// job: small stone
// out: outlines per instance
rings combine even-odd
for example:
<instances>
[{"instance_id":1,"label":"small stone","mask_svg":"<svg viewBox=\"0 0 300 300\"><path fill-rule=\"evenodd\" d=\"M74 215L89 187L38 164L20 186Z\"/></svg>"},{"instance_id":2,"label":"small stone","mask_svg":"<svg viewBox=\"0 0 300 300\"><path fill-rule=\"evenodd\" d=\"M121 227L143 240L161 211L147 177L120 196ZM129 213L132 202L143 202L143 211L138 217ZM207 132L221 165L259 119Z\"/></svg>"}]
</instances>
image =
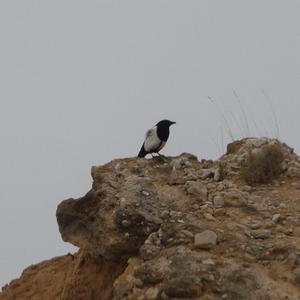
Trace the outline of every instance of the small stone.
<instances>
[{"instance_id":1,"label":"small stone","mask_svg":"<svg viewBox=\"0 0 300 300\"><path fill-rule=\"evenodd\" d=\"M227 215L226 214L226 210L223 208L218 208L216 209L215 210L213 215L216 217L221 216Z\"/></svg>"},{"instance_id":2,"label":"small stone","mask_svg":"<svg viewBox=\"0 0 300 300\"><path fill-rule=\"evenodd\" d=\"M211 259L209 258L204 260L201 262L205 265L215 265L215 262Z\"/></svg>"},{"instance_id":3,"label":"small stone","mask_svg":"<svg viewBox=\"0 0 300 300\"><path fill-rule=\"evenodd\" d=\"M251 225L250 223L250 228L254 230L256 230L260 228L261 226L261 224L259 223L252 223Z\"/></svg>"},{"instance_id":4,"label":"small stone","mask_svg":"<svg viewBox=\"0 0 300 300\"><path fill-rule=\"evenodd\" d=\"M186 180L197 180L198 178L197 174L194 169L191 169L185 168L184 171L186 175L186 177L185 175Z\"/></svg>"},{"instance_id":5,"label":"small stone","mask_svg":"<svg viewBox=\"0 0 300 300\"><path fill-rule=\"evenodd\" d=\"M165 210L163 210L161 214L161 218L163 219L167 219L169 216L169 211Z\"/></svg>"},{"instance_id":6,"label":"small stone","mask_svg":"<svg viewBox=\"0 0 300 300\"><path fill-rule=\"evenodd\" d=\"M212 202L207 202L208 207L211 213L213 212L213 209L214 207Z\"/></svg>"},{"instance_id":7,"label":"small stone","mask_svg":"<svg viewBox=\"0 0 300 300\"><path fill-rule=\"evenodd\" d=\"M190 153L184 152L180 154L180 157L183 157L189 160L196 161L198 161L198 157L195 155Z\"/></svg>"},{"instance_id":8,"label":"small stone","mask_svg":"<svg viewBox=\"0 0 300 300\"><path fill-rule=\"evenodd\" d=\"M270 230L262 229L263 230L251 231L251 236L255 238L256 239L266 239L270 237L271 236L271 232Z\"/></svg>"},{"instance_id":9,"label":"small stone","mask_svg":"<svg viewBox=\"0 0 300 300\"><path fill-rule=\"evenodd\" d=\"M217 242L217 237L216 233L210 230L206 230L202 232L195 235L194 243L196 248L205 249L210 249L215 246L216 246Z\"/></svg>"},{"instance_id":10,"label":"small stone","mask_svg":"<svg viewBox=\"0 0 300 300\"><path fill-rule=\"evenodd\" d=\"M145 295L146 299L149 300L153 300L158 299L159 292L158 288L150 288L146 291Z\"/></svg>"},{"instance_id":11,"label":"small stone","mask_svg":"<svg viewBox=\"0 0 300 300\"><path fill-rule=\"evenodd\" d=\"M182 218L183 214L180 210L178 213L177 211L177 216L178 218Z\"/></svg>"},{"instance_id":12,"label":"small stone","mask_svg":"<svg viewBox=\"0 0 300 300\"><path fill-rule=\"evenodd\" d=\"M263 137L261 138L254 138L250 140L249 139L249 144L250 142L253 146L258 148L262 146L267 143L268 143L268 138Z\"/></svg>"},{"instance_id":13,"label":"small stone","mask_svg":"<svg viewBox=\"0 0 300 300\"><path fill-rule=\"evenodd\" d=\"M242 190L246 192L250 192L252 189L252 187L247 185L246 185L242 187Z\"/></svg>"},{"instance_id":14,"label":"small stone","mask_svg":"<svg viewBox=\"0 0 300 300\"><path fill-rule=\"evenodd\" d=\"M295 188L296 189L300 189L300 184L298 182L295 182L291 183L291 186Z\"/></svg>"},{"instance_id":15,"label":"small stone","mask_svg":"<svg viewBox=\"0 0 300 300\"><path fill-rule=\"evenodd\" d=\"M216 188L216 184L214 183L208 183L207 185L207 189L211 191L211 190L215 190Z\"/></svg>"},{"instance_id":16,"label":"small stone","mask_svg":"<svg viewBox=\"0 0 300 300\"><path fill-rule=\"evenodd\" d=\"M220 195L218 195L214 197L213 200L213 204L215 208L220 208L224 207L224 198Z\"/></svg>"},{"instance_id":17,"label":"small stone","mask_svg":"<svg viewBox=\"0 0 300 300\"><path fill-rule=\"evenodd\" d=\"M224 181L223 179L223 184L225 188L232 188L233 186L233 182L227 179L225 179Z\"/></svg>"},{"instance_id":18,"label":"small stone","mask_svg":"<svg viewBox=\"0 0 300 300\"><path fill-rule=\"evenodd\" d=\"M151 194L147 191L143 190L142 193L144 196L149 196Z\"/></svg>"},{"instance_id":19,"label":"small stone","mask_svg":"<svg viewBox=\"0 0 300 300\"><path fill-rule=\"evenodd\" d=\"M291 227L290 229L286 230L285 233L285 234L289 236L293 235L294 231Z\"/></svg>"},{"instance_id":20,"label":"small stone","mask_svg":"<svg viewBox=\"0 0 300 300\"><path fill-rule=\"evenodd\" d=\"M197 210L201 207L197 204L195 204L192 206L194 210Z\"/></svg>"},{"instance_id":21,"label":"small stone","mask_svg":"<svg viewBox=\"0 0 300 300\"><path fill-rule=\"evenodd\" d=\"M215 170L214 173L214 181L220 181L221 177L220 169L219 168Z\"/></svg>"},{"instance_id":22,"label":"small stone","mask_svg":"<svg viewBox=\"0 0 300 300\"><path fill-rule=\"evenodd\" d=\"M265 228L271 228L275 225L274 224L271 220L267 220L264 225Z\"/></svg>"},{"instance_id":23,"label":"small stone","mask_svg":"<svg viewBox=\"0 0 300 300\"><path fill-rule=\"evenodd\" d=\"M206 219L210 221L215 221L216 219L209 213L205 213L203 214Z\"/></svg>"},{"instance_id":24,"label":"small stone","mask_svg":"<svg viewBox=\"0 0 300 300\"><path fill-rule=\"evenodd\" d=\"M187 230L183 230L180 232L186 236L186 237L193 238L194 236L195 235L191 232Z\"/></svg>"},{"instance_id":25,"label":"small stone","mask_svg":"<svg viewBox=\"0 0 300 300\"><path fill-rule=\"evenodd\" d=\"M120 201L120 208L123 209L126 207L127 203L126 199L125 198L121 198Z\"/></svg>"},{"instance_id":26,"label":"small stone","mask_svg":"<svg viewBox=\"0 0 300 300\"><path fill-rule=\"evenodd\" d=\"M200 208L202 210L207 210L208 208L208 204L203 204L205 205L201 205Z\"/></svg>"},{"instance_id":27,"label":"small stone","mask_svg":"<svg viewBox=\"0 0 300 300\"><path fill-rule=\"evenodd\" d=\"M217 187L217 191L219 192L223 191L225 187L224 186L223 184L219 184Z\"/></svg>"},{"instance_id":28,"label":"small stone","mask_svg":"<svg viewBox=\"0 0 300 300\"><path fill-rule=\"evenodd\" d=\"M177 216L177 212L175 211L170 211L170 213L169 214L172 219L175 219Z\"/></svg>"},{"instance_id":29,"label":"small stone","mask_svg":"<svg viewBox=\"0 0 300 300\"><path fill-rule=\"evenodd\" d=\"M277 223L279 220L281 216L280 214L274 214L272 217L272 221L275 223Z\"/></svg>"},{"instance_id":30,"label":"small stone","mask_svg":"<svg viewBox=\"0 0 300 300\"><path fill-rule=\"evenodd\" d=\"M131 225L130 221L126 220L122 220L122 222L121 222L123 227L129 227Z\"/></svg>"},{"instance_id":31,"label":"small stone","mask_svg":"<svg viewBox=\"0 0 300 300\"><path fill-rule=\"evenodd\" d=\"M244 192L239 191L241 190L236 189L232 189L224 194L224 198L225 206L234 207L240 207L246 205L247 201L248 193Z\"/></svg>"},{"instance_id":32,"label":"small stone","mask_svg":"<svg viewBox=\"0 0 300 300\"><path fill-rule=\"evenodd\" d=\"M213 177L214 175L212 171L213 170L207 169L203 169L199 175L199 176L201 179L205 179Z\"/></svg>"},{"instance_id":33,"label":"small stone","mask_svg":"<svg viewBox=\"0 0 300 300\"><path fill-rule=\"evenodd\" d=\"M201 200L206 201L207 197L207 189L205 185L201 182L197 181L187 181L185 185L185 187L188 193L194 196L199 196Z\"/></svg>"},{"instance_id":34,"label":"small stone","mask_svg":"<svg viewBox=\"0 0 300 300\"><path fill-rule=\"evenodd\" d=\"M285 203L280 203L279 207L284 209L288 207L287 206Z\"/></svg>"}]
</instances>

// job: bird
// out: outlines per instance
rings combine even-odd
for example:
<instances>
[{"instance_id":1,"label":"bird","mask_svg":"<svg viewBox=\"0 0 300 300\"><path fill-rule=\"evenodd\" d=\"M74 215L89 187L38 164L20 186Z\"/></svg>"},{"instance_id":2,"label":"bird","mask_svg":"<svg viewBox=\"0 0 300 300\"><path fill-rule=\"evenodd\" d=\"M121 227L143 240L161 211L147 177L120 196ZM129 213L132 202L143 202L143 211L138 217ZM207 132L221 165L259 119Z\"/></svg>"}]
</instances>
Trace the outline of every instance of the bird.
<instances>
[{"instance_id":1,"label":"bird","mask_svg":"<svg viewBox=\"0 0 300 300\"><path fill-rule=\"evenodd\" d=\"M161 121L157 123L154 127L148 130L146 134L145 140L142 146L138 155L139 159L144 157L148 154L156 153L160 155L159 152L165 145L168 139L169 135L169 129L171 125L175 124L177 123L169 120L161 120Z\"/></svg>"}]
</instances>

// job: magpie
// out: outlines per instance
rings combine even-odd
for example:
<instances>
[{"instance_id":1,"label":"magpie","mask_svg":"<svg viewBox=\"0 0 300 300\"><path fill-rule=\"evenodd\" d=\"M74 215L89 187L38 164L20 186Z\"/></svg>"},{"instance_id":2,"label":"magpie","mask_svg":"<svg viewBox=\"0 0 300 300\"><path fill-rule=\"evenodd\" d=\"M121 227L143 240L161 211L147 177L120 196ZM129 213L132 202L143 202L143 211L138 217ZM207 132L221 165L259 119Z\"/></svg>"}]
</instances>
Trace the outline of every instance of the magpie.
<instances>
[{"instance_id":1,"label":"magpie","mask_svg":"<svg viewBox=\"0 0 300 300\"><path fill-rule=\"evenodd\" d=\"M177 123L167 120L163 120L159 122L154 126L154 127L147 131L146 135L145 140L138 155L138 157L144 157L148 154L156 153L159 154L159 152L165 145L168 139L169 135L169 127L174 124Z\"/></svg>"}]
</instances>

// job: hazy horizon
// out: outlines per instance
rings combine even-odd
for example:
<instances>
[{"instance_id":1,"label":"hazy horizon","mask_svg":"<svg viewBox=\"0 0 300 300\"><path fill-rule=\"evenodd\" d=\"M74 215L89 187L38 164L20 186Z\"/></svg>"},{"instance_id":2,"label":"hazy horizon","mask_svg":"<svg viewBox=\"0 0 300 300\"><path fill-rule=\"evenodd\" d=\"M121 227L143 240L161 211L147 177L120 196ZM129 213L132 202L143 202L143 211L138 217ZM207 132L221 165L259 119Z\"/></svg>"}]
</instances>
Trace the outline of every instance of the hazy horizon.
<instances>
[{"instance_id":1,"label":"hazy horizon","mask_svg":"<svg viewBox=\"0 0 300 300\"><path fill-rule=\"evenodd\" d=\"M56 207L63 199L82 196L91 188L90 166L103 164L115 158L136 156L142 144L146 130L162 119L168 118L178 122L171 129L170 139L161 154L174 156L186 151L195 154L200 158L216 158L224 152L226 143L231 141L229 131L237 139L248 135L278 137L300 153L299 129L300 125L300 2L295 0L287 1L270 0L236 1L197 0L107 1L21 1L5 0L0 3L0 36L1 40L0 73L0 130L1 146L0 233L2 237L0 256L0 286L19 276L25 267L53 257L75 251L75 247L63 242L59 234L55 216Z\"/></svg>"}]
</instances>

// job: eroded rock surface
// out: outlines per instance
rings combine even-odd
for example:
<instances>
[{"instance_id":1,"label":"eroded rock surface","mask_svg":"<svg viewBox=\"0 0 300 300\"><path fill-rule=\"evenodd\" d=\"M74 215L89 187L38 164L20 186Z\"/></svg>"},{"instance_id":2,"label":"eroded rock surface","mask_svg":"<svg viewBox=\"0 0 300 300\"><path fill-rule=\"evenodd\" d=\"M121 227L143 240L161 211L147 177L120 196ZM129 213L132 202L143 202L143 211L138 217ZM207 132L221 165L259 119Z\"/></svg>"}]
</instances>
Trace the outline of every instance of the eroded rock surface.
<instances>
[{"instance_id":1,"label":"eroded rock surface","mask_svg":"<svg viewBox=\"0 0 300 300\"><path fill-rule=\"evenodd\" d=\"M31 266L24 270L20 279L13 280L9 285L5 286L0 294L0 300L60 300L75 300L79 299L102 300L110 300L113 296L113 281L125 270L125 264L118 264L94 258L87 252L81 250L76 254L59 257Z\"/></svg>"},{"instance_id":2,"label":"eroded rock surface","mask_svg":"<svg viewBox=\"0 0 300 300\"><path fill-rule=\"evenodd\" d=\"M107 299L123 300L178 299L258 299L267 300L300 299L300 214L300 160L290 147L271 139L256 139L252 138L236 142L228 146L227 154L223 156L217 161L197 160L196 156L185 153L177 157L154 158L149 160L132 158L113 161L103 166L92 168L93 187L83 198L65 200L57 207L57 218L60 231L63 239L76 245L92 260L95 267L104 263L108 266L105 272L111 274L109 291ZM265 144L279 144L284 154L283 175L271 183L252 187L242 182L239 175L239 169L251 150L261 149ZM102 275L98 275L99 281L83 281L87 289L84 297L79 293L64 299L103 299L100 289L92 288L101 284ZM59 299L60 291L72 291L73 286L68 283L62 283L55 296L41 299ZM10 284L5 290L6 294L12 288ZM67 282L63 274L60 282ZM89 295L89 286L93 291ZM80 282L75 287L80 288Z\"/></svg>"}]
</instances>

